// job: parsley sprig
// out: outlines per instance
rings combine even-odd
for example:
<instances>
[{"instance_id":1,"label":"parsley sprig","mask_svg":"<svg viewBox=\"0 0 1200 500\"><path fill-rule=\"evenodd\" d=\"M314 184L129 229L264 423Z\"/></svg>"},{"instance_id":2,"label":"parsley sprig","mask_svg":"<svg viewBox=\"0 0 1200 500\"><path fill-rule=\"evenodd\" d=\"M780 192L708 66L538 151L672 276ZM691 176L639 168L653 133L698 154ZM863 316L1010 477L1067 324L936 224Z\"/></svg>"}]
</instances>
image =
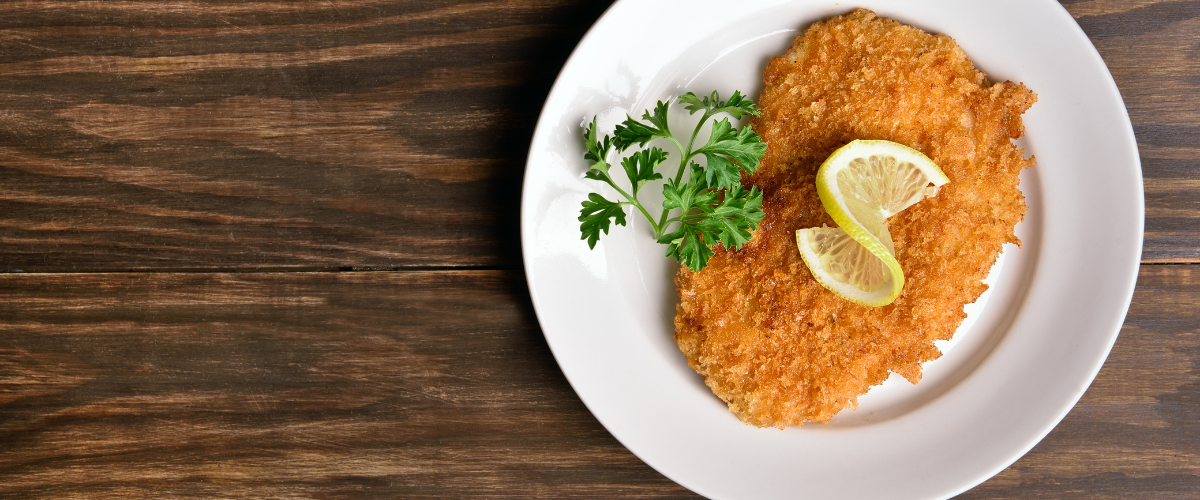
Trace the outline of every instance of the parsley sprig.
<instances>
[{"instance_id":1,"label":"parsley sprig","mask_svg":"<svg viewBox=\"0 0 1200 500\"><path fill-rule=\"evenodd\" d=\"M584 177L605 182L623 198L613 202L596 193L590 193L581 210L579 218L582 236L593 249L602 232L607 234L611 224L626 225L625 206L633 206L650 222L657 242L667 245L667 254L696 272L704 268L718 244L728 248L739 248L747 242L763 217L761 192L755 187L747 189L741 184L741 174L755 172L767 146L749 126L738 128L728 119L739 120L747 115L759 115L757 107L737 91L725 102L715 90L709 96L699 97L690 92L677 98L690 114L703 113L685 144L670 130L668 119L669 102L659 101L653 110L645 111L640 121L628 116L615 130L613 136L598 135L596 118L584 129L585 159L591 163ZM656 170L668 159L668 153L659 147L643 148L656 139L668 140L678 150L680 159L674 176L666 179L662 189L664 200L661 214L655 219L637 196L648 182L665 178ZM610 173L612 151L623 153L635 144L641 149L619 161L629 182L627 190L617 184ZM697 147L696 140L706 123L721 114L729 116L713 122L707 142ZM693 160L701 157L705 159L705 165Z\"/></svg>"}]
</instances>

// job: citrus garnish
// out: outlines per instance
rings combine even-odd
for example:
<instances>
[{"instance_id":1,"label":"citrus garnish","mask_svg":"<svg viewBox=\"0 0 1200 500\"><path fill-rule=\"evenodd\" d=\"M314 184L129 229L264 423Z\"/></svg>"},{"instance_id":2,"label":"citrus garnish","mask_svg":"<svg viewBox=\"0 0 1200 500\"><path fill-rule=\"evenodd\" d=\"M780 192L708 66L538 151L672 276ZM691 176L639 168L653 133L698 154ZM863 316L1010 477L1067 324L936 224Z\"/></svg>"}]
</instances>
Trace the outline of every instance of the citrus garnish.
<instances>
[{"instance_id":1,"label":"citrus garnish","mask_svg":"<svg viewBox=\"0 0 1200 500\"><path fill-rule=\"evenodd\" d=\"M916 150L894 142L879 140L856 140L835 151L819 168L816 179L817 191L824 207L839 227L806 228L796 231L797 243L804 261L819 283L842 297L862 305L879 306L890 304L899 296L904 282L903 271L895 257L894 245L886 224L887 218L936 193L936 188L950 181L934 162Z\"/></svg>"}]
</instances>

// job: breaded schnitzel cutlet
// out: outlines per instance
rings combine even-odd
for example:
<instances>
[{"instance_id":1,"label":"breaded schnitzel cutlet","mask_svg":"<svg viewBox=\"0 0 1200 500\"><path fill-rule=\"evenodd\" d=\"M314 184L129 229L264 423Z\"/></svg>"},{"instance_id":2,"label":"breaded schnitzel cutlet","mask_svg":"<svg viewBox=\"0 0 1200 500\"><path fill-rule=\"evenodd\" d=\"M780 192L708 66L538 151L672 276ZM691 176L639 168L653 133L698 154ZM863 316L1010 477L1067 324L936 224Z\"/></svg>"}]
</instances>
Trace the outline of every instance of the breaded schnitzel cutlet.
<instances>
[{"instance_id":1,"label":"breaded schnitzel cutlet","mask_svg":"<svg viewBox=\"0 0 1200 500\"><path fill-rule=\"evenodd\" d=\"M1037 98L1023 84L989 83L950 36L930 34L862 9L809 26L785 55L768 62L759 106L763 113L750 124L769 146L758 170L743 181L763 189L765 218L749 243L737 251L719 250L700 273L681 266L675 279L680 299L675 320L675 339L692 367L741 420L752 425L781 427L828 421L843 408L856 408L858 397L896 372L915 384L922 377L921 363L941 356L933 341L950 338L965 317L963 306L976 300L987 288L983 282L1005 243L1019 243L1013 227L1025 217L1026 205L1018 187L1020 171L1034 163L1010 142L1023 134L1021 115ZM885 139L912 147L932 158L951 180L938 193L887 220L897 257L907 276L903 291L892 304L877 308L858 305L835 295L815 281L796 248L796 230L835 224L820 203L814 182L817 169L834 150L855 139Z\"/></svg>"}]
</instances>

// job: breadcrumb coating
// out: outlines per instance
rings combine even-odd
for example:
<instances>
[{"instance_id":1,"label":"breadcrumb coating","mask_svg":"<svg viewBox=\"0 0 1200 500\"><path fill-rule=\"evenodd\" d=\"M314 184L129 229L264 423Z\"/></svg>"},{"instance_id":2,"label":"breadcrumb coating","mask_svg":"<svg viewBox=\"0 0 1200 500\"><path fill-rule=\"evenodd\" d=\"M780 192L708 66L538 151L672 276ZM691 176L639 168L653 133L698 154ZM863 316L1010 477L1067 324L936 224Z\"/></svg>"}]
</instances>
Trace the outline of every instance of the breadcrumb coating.
<instances>
[{"instance_id":1,"label":"breadcrumb coating","mask_svg":"<svg viewBox=\"0 0 1200 500\"><path fill-rule=\"evenodd\" d=\"M1018 187L1020 170L1033 164L1010 140L1023 135L1021 116L1037 99L1022 83L989 83L950 36L930 34L862 9L809 26L783 57L772 58L766 69L759 104L763 114L750 123L769 145L759 170L743 181L763 189L765 218L749 243L736 252L720 249L699 274L681 266L675 279L680 299L675 320L675 339L690 364L739 419L752 425L780 427L827 421L844 408L856 408L858 397L896 372L915 384L922 376L921 364L942 355L933 341L950 338L965 317L963 306L974 301L987 289L983 282L1005 243L1019 244L1013 227L1025 217L1026 205ZM887 220L907 282L894 304L876 308L858 305L835 295L816 282L796 249L795 230L835 224L820 203L814 182L817 168L837 148L855 139L884 139L910 146L932 158L951 180L936 194Z\"/></svg>"}]
</instances>

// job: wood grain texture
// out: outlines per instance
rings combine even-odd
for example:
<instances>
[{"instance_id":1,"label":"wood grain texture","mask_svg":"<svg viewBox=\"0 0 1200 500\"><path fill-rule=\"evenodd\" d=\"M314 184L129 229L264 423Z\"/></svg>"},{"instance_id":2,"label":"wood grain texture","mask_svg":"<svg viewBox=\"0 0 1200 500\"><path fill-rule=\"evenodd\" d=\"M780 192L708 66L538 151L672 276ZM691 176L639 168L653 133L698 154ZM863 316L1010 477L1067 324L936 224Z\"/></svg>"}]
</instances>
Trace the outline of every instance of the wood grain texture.
<instances>
[{"instance_id":1,"label":"wood grain texture","mask_svg":"<svg viewBox=\"0 0 1200 500\"><path fill-rule=\"evenodd\" d=\"M447 498L590 498L690 496L687 491L655 473L615 441L580 403L556 367L538 328L519 272L473 272L44 274L0 275L0 498Z\"/></svg>"},{"instance_id":2,"label":"wood grain texture","mask_svg":"<svg viewBox=\"0 0 1200 500\"><path fill-rule=\"evenodd\" d=\"M447 271L437 272L54 274L0 275L0 498L209 498L213 497L344 498L488 497L493 498L672 498L692 495L650 469L609 436L570 390L545 346L518 272ZM1079 404L1043 442L1003 473L966 494L962 498L1193 498L1200 489L1200 310L1200 266L1145 265L1128 319L1109 360Z\"/></svg>"},{"instance_id":3,"label":"wood grain texture","mask_svg":"<svg viewBox=\"0 0 1200 500\"><path fill-rule=\"evenodd\" d=\"M0 266L8 270L73 270L495 266L518 266L517 213L525 156L538 111L569 51L609 2L547 1L526 2L172 2L19 2L0 5Z\"/></svg>"}]
</instances>

